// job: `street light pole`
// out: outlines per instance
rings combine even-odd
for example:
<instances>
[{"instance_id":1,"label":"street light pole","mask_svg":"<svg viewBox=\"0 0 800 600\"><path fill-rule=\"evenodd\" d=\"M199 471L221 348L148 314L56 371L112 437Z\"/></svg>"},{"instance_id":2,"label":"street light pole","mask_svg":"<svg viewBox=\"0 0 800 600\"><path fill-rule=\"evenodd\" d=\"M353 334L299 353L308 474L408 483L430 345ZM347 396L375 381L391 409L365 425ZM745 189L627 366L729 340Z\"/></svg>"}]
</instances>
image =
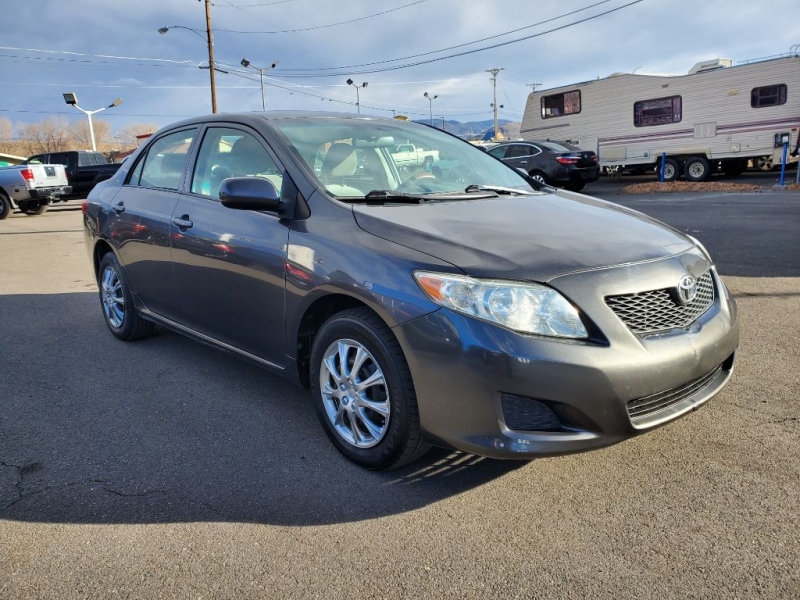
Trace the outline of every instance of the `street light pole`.
<instances>
[{"instance_id":1,"label":"street light pole","mask_svg":"<svg viewBox=\"0 0 800 600\"><path fill-rule=\"evenodd\" d=\"M438 98L438 95L430 96L427 91L422 95L429 100L429 113L430 125L433 126L432 107L432 101L437 98Z\"/></svg>"},{"instance_id":2,"label":"street light pole","mask_svg":"<svg viewBox=\"0 0 800 600\"><path fill-rule=\"evenodd\" d=\"M244 68L250 67L258 71L260 75L260 79L262 102L262 110L266 111L265 97L264 78L264 72L275 68L279 63L277 60L270 65L272 66L265 68L260 68L253 65L245 58L243 58L240 63Z\"/></svg>"},{"instance_id":3,"label":"street light pole","mask_svg":"<svg viewBox=\"0 0 800 600\"><path fill-rule=\"evenodd\" d=\"M360 85L356 85L352 79L348 78L347 83L348 85L352 85L356 88L357 96L357 106L358 114L360 114L360 98L359 89L367 87L368 82L364 82Z\"/></svg>"},{"instance_id":4,"label":"street light pole","mask_svg":"<svg viewBox=\"0 0 800 600\"><path fill-rule=\"evenodd\" d=\"M213 39L210 8L211 4L211 0L205 0L206 32L205 40L207 44L211 92L212 113L217 113L216 91L215 80L215 66L213 50ZM158 32L163 35L167 33L170 29L177 28L190 30L202 38L202 34L193 28L178 25L159 27Z\"/></svg>"},{"instance_id":5,"label":"street light pole","mask_svg":"<svg viewBox=\"0 0 800 600\"><path fill-rule=\"evenodd\" d=\"M92 115L103 111L107 109L119 106L124 101L120 98L115 99L110 105L91 111L83 109L77 105L77 95L71 92L63 94L64 99L67 104L72 106L87 115L92 146L92 152L97 150L93 126Z\"/></svg>"}]
</instances>

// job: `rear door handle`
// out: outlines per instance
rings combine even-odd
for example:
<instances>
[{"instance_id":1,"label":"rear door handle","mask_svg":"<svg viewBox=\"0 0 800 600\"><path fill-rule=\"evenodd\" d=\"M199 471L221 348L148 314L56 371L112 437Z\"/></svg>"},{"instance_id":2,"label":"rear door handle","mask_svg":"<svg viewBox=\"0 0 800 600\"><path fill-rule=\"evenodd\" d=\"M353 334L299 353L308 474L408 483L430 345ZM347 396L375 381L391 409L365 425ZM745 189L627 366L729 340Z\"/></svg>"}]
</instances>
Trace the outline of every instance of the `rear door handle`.
<instances>
[{"instance_id":1,"label":"rear door handle","mask_svg":"<svg viewBox=\"0 0 800 600\"><path fill-rule=\"evenodd\" d=\"M113 210L118 213L121 213L125 211L125 208L124 203L121 202L119 203L111 206L112 210Z\"/></svg>"},{"instance_id":2,"label":"rear door handle","mask_svg":"<svg viewBox=\"0 0 800 600\"><path fill-rule=\"evenodd\" d=\"M172 224L181 229L187 229L193 227L193 222L189 219L189 215L183 215L181 218L175 217L172 218Z\"/></svg>"}]
</instances>

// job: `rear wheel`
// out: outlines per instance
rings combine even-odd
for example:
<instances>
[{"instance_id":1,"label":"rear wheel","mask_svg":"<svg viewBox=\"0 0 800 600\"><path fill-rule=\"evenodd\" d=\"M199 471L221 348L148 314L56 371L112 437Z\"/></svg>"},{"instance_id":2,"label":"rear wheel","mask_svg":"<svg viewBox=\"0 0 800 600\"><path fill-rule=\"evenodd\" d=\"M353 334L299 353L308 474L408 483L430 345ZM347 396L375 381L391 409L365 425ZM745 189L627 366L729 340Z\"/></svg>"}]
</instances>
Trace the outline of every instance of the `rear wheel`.
<instances>
[{"instance_id":1,"label":"rear wheel","mask_svg":"<svg viewBox=\"0 0 800 600\"><path fill-rule=\"evenodd\" d=\"M710 176L710 166L708 161L703 157L691 157L686 163L685 170L685 177L687 181L698 182L705 182Z\"/></svg>"},{"instance_id":2,"label":"rear wheel","mask_svg":"<svg viewBox=\"0 0 800 600\"><path fill-rule=\"evenodd\" d=\"M47 210L48 206L47 202L29 201L19 202L19 209L25 214L30 216L34 216L43 214Z\"/></svg>"},{"instance_id":3,"label":"rear wheel","mask_svg":"<svg viewBox=\"0 0 800 600\"><path fill-rule=\"evenodd\" d=\"M334 315L320 329L314 341L311 359L311 379L315 409L326 433L338 450L353 462L370 469L389 469L399 467L420 458L430 447L422 438L415 392L408 365L399 344L390 329L377 315L367 308L355 308Z\"/></svg>"},{"instance_id":4,"label":"rear wheel","mask_svg":"<svg viewBox=\"0 0 800 600\"><path fill-rule=\"evenodd\" d=\"M4 195L0 193L0 220L5 219L12 213L13 209L9 199Z\"/></svg>"},{"instance_id":5,"label":"rear wheel","mask_svg":"<svg viewBox=\"0 0 800 600\"><path fill-rule=\"evenodd\" d=\"M549 185L549 184L544 174L538 171L534 171L529 174L530 178L539 183L543 185Z\"/></svg>"},{"instance_id":6,"label":"rear wheel","mask_svg":"<svg viewBox=\"0 0 800 600\"><path fill-rule=\"evenodd\" d=\"M565 189L575 192L580 192L585 186L585 182L581 181L577 182L571 182L565 185Z\"/></svg>"},{"instance_id":7,"label":"rear wheel","mask_svg":"<svg viewBox=\"0 0 800 600\"><path fill-rule=\"evenodd\" d=\"M143 338L152 334L156 327L153 323L142 318L135 310L123 269L117 260L113 252L109 252L101 259L98 275L98 284L103 315L107 326L116 337L125 341L130 341Z\"/></svg>"}]
</instances>

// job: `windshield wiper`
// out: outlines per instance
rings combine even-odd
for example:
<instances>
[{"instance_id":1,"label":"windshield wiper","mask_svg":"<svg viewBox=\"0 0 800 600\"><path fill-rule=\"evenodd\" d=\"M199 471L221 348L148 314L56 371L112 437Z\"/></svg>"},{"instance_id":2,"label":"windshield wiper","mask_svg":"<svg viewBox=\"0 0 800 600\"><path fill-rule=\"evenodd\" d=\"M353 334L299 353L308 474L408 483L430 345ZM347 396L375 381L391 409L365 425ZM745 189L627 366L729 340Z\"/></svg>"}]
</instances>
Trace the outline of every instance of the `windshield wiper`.
<instances>
[{"instance_id":1,"label":"windshield wiper","mask_svg":"<svg viewBox=\"0 0 800 600\"><path fill-rule=\"evenodd\" d=\"M508 194L531 195L531 192L529 192L515 188L480 184L471 184L464 190L466 193L470 193L482 191L487 191L494 192L498 194Z\"/></svg>"},{"instance_id":2,"label":"windshield wiper","mask_svg":"<svg viewBox=\"0 0 800 600\"><path fill-rule=\"evenodd\" d=\"M368 203L374 203L397 202L417 204L431 200L425 195L407 193L388 190L373 190L364 195L364 201Z\"/></svg>"}]
</instances>

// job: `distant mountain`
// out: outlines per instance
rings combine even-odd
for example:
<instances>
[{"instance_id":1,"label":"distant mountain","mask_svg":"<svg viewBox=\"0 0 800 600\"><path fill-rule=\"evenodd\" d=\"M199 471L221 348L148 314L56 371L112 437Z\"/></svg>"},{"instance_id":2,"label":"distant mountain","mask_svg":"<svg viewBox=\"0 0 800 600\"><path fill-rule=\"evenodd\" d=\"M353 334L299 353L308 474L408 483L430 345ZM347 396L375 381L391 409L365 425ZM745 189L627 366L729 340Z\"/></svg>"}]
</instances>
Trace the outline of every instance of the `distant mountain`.
<instances>
[{"instance_id":1,"label":"distant mountain","mask_svg":"<svg viewBox=\"0 0 800 600\"><path fill-rule=\"evenodd\" d=\"M445 132L446 131L467 139L490 139L493 135L493 128L494 124L493 119L463 123L455 120L444 120L434 118L433 123L438 128L442 128L443 123ZM520 136L520 123L503 119L499 119L498 124L503 136L507 139L518 139ZM414 121L420 123L428 124L431 122L427 118Z\"/></svg>"}]
</instances>

